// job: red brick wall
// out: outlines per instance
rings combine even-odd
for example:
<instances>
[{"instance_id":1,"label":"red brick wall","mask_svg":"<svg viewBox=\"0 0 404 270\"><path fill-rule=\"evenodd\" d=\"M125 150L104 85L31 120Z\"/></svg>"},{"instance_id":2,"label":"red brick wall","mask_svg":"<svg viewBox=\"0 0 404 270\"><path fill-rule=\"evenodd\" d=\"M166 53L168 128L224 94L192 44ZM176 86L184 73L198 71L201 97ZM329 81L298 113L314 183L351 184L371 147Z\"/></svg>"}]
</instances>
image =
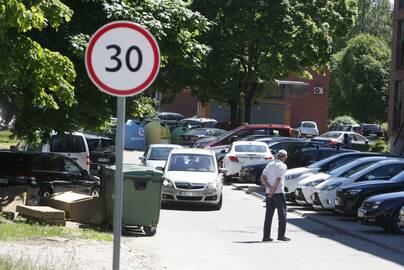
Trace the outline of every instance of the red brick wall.
<instances>
[{"instance_id":1,"label":"red brick wall","mask_svg":"<svg viewBox=\"0 0 404 270\"><path fill-rule=\"evenodd\" d=\"M310 84L309 88L309 92L306 96L301 98L295 97L289 97L291 107L290 125L293 127L301 121L315 121L318 125L319 130L320 134L327 131L328 117L328 108L329 86L329 81L330 77L328 72L324 75L320 75L313 72L312 74L313 80L302 80L298 78L288 78L292 80L304 81ZM318 87L323 87L324 94L320 95L313 94L313 87Z\"/></svg>"},{"instance_id":2,"label":"red brick wall","mask_svg":"<svg viewBox=\"0 0 404 270\"><path fill-rule=\"evenodd\" d=\"M197 115L198 105L198 99L189 92L191 91L183 90L179 96L169 104L162 104L160 107L160 111L163 112L176 112L182 114L186 117L191 117L195 115Z\"/></svg>"}]
</instances>

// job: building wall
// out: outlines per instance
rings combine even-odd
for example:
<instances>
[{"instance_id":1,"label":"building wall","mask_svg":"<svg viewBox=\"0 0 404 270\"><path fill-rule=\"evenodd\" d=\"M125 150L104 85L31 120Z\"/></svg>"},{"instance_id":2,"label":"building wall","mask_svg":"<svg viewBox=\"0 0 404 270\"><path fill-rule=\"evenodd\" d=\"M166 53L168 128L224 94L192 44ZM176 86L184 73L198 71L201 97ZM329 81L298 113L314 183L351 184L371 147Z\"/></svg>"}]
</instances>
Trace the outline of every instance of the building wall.
<instances>
[{"instance_id":1,"label":"building wall","mask_svg":"<svg viewBox=\"0 0 404 270\"><path fill-rule=\"evenodd\" d=\"M161 112L175 112L183 114L186 117L191 117L195 115L198 115L198 101L197 97L193 96L189 90L182 90L179 96L169 104L161 104L160 109Z\"/></svg>"},{"instance_id":2,"label":"building wall","mask_svg":"<svg viewBox=\"0 0 404 270\"><path fill-rule=\"evenodd\" d=\"M391 72L390 77L391 76L389 102L389 125L390 149L393 154L404 155L404 128L403 126L404 120L404 64L404 1L395 0L394 6L393 23L392 50Z\"/></svg>"},{"instance_id":3,"label":"building wall","mask_svg":"<svg viewBox=\"0 0 404 270\"><path fill-rule=\"evenodd\" d=\"M302 80L295 78L291 78L309 83L309 91L306 96L302 97L289 97L290 107L290 123L292 127L296 126L299 122L304 121L315 121L318 125L319 130L320 134L327 131L328 117L328 109L329 87L329 83L330 77L328 71L325 75L321 75L313 72L312 74L313 80ZM323 94L314 94L313 87L323 87Z\"/></svg>"}]
</instances>

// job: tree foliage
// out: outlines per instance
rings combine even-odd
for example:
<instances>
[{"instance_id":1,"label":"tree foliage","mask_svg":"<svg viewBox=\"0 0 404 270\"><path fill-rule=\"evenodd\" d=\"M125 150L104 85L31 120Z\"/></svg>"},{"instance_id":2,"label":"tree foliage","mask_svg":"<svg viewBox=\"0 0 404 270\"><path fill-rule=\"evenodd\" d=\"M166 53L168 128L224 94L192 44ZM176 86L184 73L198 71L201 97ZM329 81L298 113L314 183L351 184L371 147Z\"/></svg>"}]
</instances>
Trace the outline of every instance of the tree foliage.
<instances>
[{"instance_id":1,"label":"tree foliage","mask_svg":"<svg viewBox=\"0 0 404 270\"><path fill-rule=\"evenodd\" d=\"M391 60L390 49L384 41L377 37L367 34L360 34L349 42L346 48L336 54L331 73L330 92L330 116L336 116L342 114L347 114L352 116L362 122L374 122L379 121L383 122L387 118L390 60Z\"/></svg>"},{"instance_id":2,"label":"tree foliage","mask_svg":"<svg viewBox=\"0 0 404 270\"><path fill-rule=\"evenodd\" d=\"M50 76L41 73L41 83L48 80L56 81L68 91L59 91L62 100L66 102L65 106L19 108L12 112L17 118L18 135L28 135L23 128L29 125L45 134L51 129L58 131L71 131L83 128L89 130L98 128L112 116L116 115L116 98L112 97L100 92L91 82L87 76L84 64L84 57L86 46L92 34L103 25L114 20L128 20L139 23L147 27L156 38L159 44L161 55L161 66L159 75L147 93L151 93L158 90L169 96L173 96L183 87L189 85L201 63L208 48L199 42L196 38L202 33L208 30L209 23L204 17L188 8L188 1L166 0L159 1L143 0L79 0L67 1L69 8L63 5L64 10L58 0L50 1L32 1L48 7L45 11L48 17L45 21L56 27L58 31L48 28L41 31L33 31L30 36L43 46L66 55L74 64L74 69L71 62L66 58L55 61L60 66L44 65L55 73L64 68L64 80L55 80ZM141 117L149 113L153 114L148 98L126 98L127 117L137 116ZM13 93L17 99L24 98L28 105L36 96L28 95L21 96L19 92L12 91L10 82L4 89ZM25 56L22 54L11 57L17 61L22 61ZM44 95L38 95L41 100L51 103L51 99ZM71 19L70 23L61 25L62 20ZM72 86L71 82L74 76L75 69L77 76ZM51 7L49 3L58 3L59 7ZM8 40L18 44L20 39ZM32 2L20 0L16 2ZM56 98L52 91L51 97ZM4 13L10 14L10 9ZM141 101L148 101L144 105ZM24 120L29 118L29 123ZM60 22L56 23L58 17Z\"/></svg>"},{"instance_id":3,"label":"tree foliage","mask_svg":"<svg viewBox=\"0 0 404 270\"><path fill-rule=\"evenodd\" d=\"M335 128L339 125L357 125L358 123L355 119L348 115L341 115L343 116L338 116L331 121L330 122L328 126L328 129L331 130L335 130Z\"/></svg>"},{"instance_id":4,"label":"tree foliage","mask_svg":"<svg viewBox=\"0 0 404 270\"><path fill-rule=\"evenodd\" d=\"M64 23L71 19L73 12L65 5L58 0L41 0L33 1L11 0L1 0L0 5L0 102L3 110L7 113L6 119L15 116L14 133L18 135L33 138L37 129L47 129L56 123L52 117L47 118L50 111L70 107L75 103L73 82L76 76L73 64L68 58L57 52L48 49L32 38L32 32L40 32L47 28L58 29Z\"/></svg>"},{"instance_id":5,"label":"tree foliage","mask_svg":"<svg viewBox=\"0 0 404 270\"><path fill-rule=\"evenodd\" d=\"M201 13L214 23L209 32L203 36L202 42L208 44L212 49L206 60L199 85L194 91L205 100L211 98L224 101L240 103L240 97L245 105L245 121L250 122L251 105L254 99L258 97L261 91L268 90L268 86L276 79L286 78L292 74L307 75L307 69L324 70L332 54L333 48L333 38L344 35L355 20L356 14L355 0L313 1L302 1L298 0L284 1L266 1L262 0L250 1L228 0L224 1L208 0L193 0L193 8Z\"/></svg>"}]
</instances>

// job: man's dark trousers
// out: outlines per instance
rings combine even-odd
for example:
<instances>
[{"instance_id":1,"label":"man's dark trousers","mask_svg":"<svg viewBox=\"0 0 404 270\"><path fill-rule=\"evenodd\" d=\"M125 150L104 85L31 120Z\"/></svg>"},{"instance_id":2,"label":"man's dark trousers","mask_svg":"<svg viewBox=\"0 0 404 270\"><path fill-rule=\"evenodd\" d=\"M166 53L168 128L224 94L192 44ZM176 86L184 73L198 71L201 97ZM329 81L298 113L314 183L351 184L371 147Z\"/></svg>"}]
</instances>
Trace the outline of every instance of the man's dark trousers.
<instances>
[{"instance_id":1,"label":"man's dark trousers","mask_svg":"<svg viewBox=\"0 0 404 270\"><path fill-rule=\"evenodd\" d=\"M278 228L278 238L281 238L285 236L286 226L286 204L285 195L282 193L274 193L271 198L267 195L266 198L266 210L264 228L263 235L264 235L263 239L270 239L271 227L272 221L275 209L277 209L279 223Z\"/></svg>"}]
</instances>

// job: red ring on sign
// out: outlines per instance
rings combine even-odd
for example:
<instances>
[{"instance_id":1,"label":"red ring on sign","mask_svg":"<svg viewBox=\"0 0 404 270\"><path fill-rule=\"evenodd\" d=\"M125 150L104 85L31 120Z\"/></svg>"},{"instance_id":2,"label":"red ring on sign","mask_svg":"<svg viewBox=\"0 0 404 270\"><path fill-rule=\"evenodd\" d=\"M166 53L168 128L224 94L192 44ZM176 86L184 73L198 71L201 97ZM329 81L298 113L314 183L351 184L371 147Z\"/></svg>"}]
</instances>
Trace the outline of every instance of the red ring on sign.
<instances>
[{"instance_id":1,"label":"red ring on sign","mask_svg":"<svg viewBox=\"0 0 404 270\"><path fill-rule=\"evenodd\" d=\"M137 94L147 89L147 88L154 80L159 70L160 62L160 55L158 46L156 41L152 35L146 30L140 26L134 23L128 22L114 22L106 25L97 31L91 39L87 48L86 55L86 67L92 81L104 91L117 96L128 96ZM116 28L130 28L140 33L148 40L150 45L151 45L154 57L154 61L152 70L150 74L144 82L140 85L134 88L127 90L120 90L112 88L105 84L99 79L94 70L91 57L93 49L95 44L102 35L111 30Z\"/></svg>"}]
</instances>

